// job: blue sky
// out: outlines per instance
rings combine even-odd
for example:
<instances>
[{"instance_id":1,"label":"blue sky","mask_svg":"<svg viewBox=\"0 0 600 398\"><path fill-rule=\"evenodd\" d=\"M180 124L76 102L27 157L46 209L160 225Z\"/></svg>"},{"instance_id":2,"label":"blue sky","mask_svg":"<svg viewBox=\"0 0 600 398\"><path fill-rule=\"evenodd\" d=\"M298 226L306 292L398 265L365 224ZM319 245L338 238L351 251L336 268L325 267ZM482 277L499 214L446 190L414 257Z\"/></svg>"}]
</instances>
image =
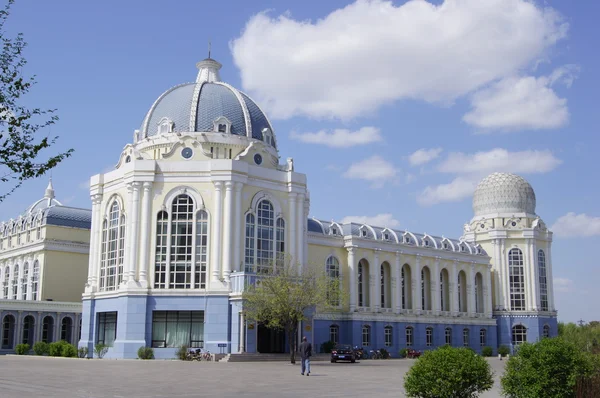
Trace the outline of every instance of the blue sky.
<instances>
[{"instance_id":1,"label":"blue sky","mask_svg":"<svg viewBox=\"0 0 600 398\"><path fill-rule=\"evenodd\" d=\"M374 218L377 224L459 238L463 225L472 218L471 195L475 182L493 171L508 171L522 175L532 184L537 196L537 212L555 231L552 257L559 320L600 320L600 314L591 303L600 301L600 268L593 248L600 245L600 208L597 158L599 113L596 109L600 80L593 77L600 65L596 47L600 29L595 19L600 7L596 2L497 0L482 2L476 0L388 2L302 1L106 1L99 2L18 0L7 25L9 32L24 32L27 43L27 73L36 74L38 83L27 98L29 105L57 109L60 120L48 133L61 136L55 150L74 148L76 153L52 172L58 199L71 206L91 207L86 184L90 176L111 169L154 100L168 87L195 79L195 63L207 56L207 41L212 41L212 56L223 64L222 80L248 92L268 113L274 126L282 159L294 157L296 170L307 174L311 193L311 216L340 220L348 216ZM0 219L9 220L43 194L47 179L29 181L0 205Z\"/></svg>"}]
</instances>

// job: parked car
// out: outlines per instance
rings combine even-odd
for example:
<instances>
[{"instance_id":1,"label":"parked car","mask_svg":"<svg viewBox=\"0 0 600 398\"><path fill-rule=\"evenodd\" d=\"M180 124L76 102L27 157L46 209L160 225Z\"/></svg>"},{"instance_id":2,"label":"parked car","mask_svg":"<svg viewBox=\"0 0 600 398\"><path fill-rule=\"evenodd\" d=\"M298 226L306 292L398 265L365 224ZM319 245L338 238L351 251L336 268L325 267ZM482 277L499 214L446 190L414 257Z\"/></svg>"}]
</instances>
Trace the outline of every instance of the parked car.
<instances>
[{"instance_id":1,"label":"parked car","mask_svg":"<svg viewBox=\"0 0 600 398\"><path fill-rule=\"evenodd\" d=\"M354 351L351 345L347 344L338 344L331 350L331 363L334 363L338 361L349 361L354 364L356 359Z\"/></svg>"}]
</instances>

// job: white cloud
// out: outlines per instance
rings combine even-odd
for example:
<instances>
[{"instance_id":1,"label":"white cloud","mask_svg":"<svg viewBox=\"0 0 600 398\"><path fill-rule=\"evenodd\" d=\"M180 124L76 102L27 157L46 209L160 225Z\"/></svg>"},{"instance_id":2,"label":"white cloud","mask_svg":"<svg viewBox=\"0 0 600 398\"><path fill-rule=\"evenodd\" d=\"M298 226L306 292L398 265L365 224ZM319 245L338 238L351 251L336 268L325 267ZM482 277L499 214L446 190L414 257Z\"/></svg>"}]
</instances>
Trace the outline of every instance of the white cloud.
<instances>
[{"instance_id":1,"label":"white cloud","mask_svg":"<svg viewBox=\"0 0 600 398\"><path fill-rule=\"evenodd\" d=\"M450 153L445 161L440 164L438 170L445 173L465 174L469 173L476 174L478 178L489 173L494 172L531 173L544 173L553 170L563 162L554 156L552 152L548 150L528 150L524 151L510 152L502 148L496 148L489 151L483 151L472 154L467 154L459 152Z\"/></svg>"},{"instance_id":2,"label":"white cloud","mask_svg":"<svg viewBox=\"0 0 600 398\"><path fill-rule=\"evenodd\" d=\"M349 118L370 113L382 105L401 99L415 99L441 103L448 103L500 79L512 76L547 55L549 49L566 36L568 25L555 10L527 0L447 0L438 5L418 0L412 0L397 6L391 1L377 0L359 0L316 21L294 19L289 12L275 17L263 12L252 17L239 37L230 43L234 61L241 72L242 85L275 118L289 118L296 115L323 117Z\"/></svg>"},{"instance_id":3,"label":"white cloud","mask_svg":"<svg viewBox=\"0 0 600 398\"><path fill-rule=\"evenodd\" d=\"M594 217L586 215L585 213L577 214L573 212L570 212L565 215L560 217L551 228L555 235L562 237L587 237L600 235L600 217Z\"/></svg>"},{"instance_id":4,"label":"white cloud","mask_svg":"<svg viewBox=\"0 0 600 398\"><path fill-rule=\"evenodd\" d=\"M426 149L423 148L416 151L409 156L409 162L411 166L416 166L425 164L435 159L439 156L442 151L442 148L438 148Z\"/></svg>"},{"instance_id":5,"label":"white cloud","mask_svg":"<svg viewBox=\"0 0 600 398\"><path fill-rule=\"evenodd\" d=\"M353 163L343 175L345 178L354 179L360 179L372 182L372 188L381 188L386 181L395 180L397 173L397 171L393 165L379 156L375 155L356 163Z\"/></svg>"},{"instance_id":6,"label":"white cloud","mask_svg":"<svg viewBox=\"0 0 600 398\"><path fill-rule=\"evenodd\" d=\"M345 148L365 144L382 141L382 137L378 128L367 126L368 127L363 127L356 131L351 131L347 129L336 129L331 132L323 130L313 133L309 132L305 133L290 132L290 138L305 143L320 144L335 148Z\"/></svg>"},{"instance_id":7,"label":"white cloud","mask_svg":"<svg viewBox=\"0 0 600 398\"><path fill-rule=\"evenodd\" d=\"M365 224L373 226L382 227L395 228L399 226L400 222L394 218L391 213L384 213L373 216L347 216L342 219L342 223L355 222L353 223Z\"/></svg>"},{"instance_id":8,"label":"white cloud","mask_svg":"<svg viewBox=\"0 0 600 398\"><path fill-rule=\"evenodd\" d=\"M425 187L423 191L417 198L418 203L423 206L428 206L444 202L453 202L461 200L472 195L476 187L477 183L476 179L461 177L457 177L451 183Z\"/></svg>"},{"instance_id":9,"label":"white cloud","mask_svg":"<svg viewBox=\"0 0 600 398\"><path fill-rule=\"evenodd\" d=\"M575 77L576 67L570 65L555 70L550 76L536 77L531 76L523 77L507 77L475 93L471 99L472 110L463 116L463 120L469 124L479 128L481 132L490 132L495 130L504 131L548 129L557 128L567 124L569 117L566 98L559 98L551 86L555 83L560 81L570 86Z\"/></svg>"},{"instance_id":10,"label":"white cloud","mask_svg":"<svg viewBox=\"0 0 600 398\"><path fill-rule=\"evenodd\" d=\"M574 283L572 280L565 278L561 278L557 277L553 279L554 285L554 290L557 292L572 292L574 289Z\"/></svg>"}]
</instances>

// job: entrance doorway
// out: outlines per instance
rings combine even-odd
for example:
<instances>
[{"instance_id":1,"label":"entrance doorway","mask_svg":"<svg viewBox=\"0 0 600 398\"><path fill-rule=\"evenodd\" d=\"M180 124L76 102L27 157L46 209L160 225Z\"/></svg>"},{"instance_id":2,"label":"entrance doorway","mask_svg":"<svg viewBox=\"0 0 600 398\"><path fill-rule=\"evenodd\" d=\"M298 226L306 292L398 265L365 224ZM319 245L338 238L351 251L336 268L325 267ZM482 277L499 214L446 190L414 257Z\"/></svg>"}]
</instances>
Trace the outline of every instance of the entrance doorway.
<instances>
[{"instance_id":1,"label":"entrance doorway","mask_svg":"<svg viewBox=\"0 0 600 398\"><path fill-rule=\"evenodd\" d=\"M285 331L282 329L275 329L269 328L259 323L257 333L257 352L262 353L285 353Z\"/></svg>"}]
</instances>

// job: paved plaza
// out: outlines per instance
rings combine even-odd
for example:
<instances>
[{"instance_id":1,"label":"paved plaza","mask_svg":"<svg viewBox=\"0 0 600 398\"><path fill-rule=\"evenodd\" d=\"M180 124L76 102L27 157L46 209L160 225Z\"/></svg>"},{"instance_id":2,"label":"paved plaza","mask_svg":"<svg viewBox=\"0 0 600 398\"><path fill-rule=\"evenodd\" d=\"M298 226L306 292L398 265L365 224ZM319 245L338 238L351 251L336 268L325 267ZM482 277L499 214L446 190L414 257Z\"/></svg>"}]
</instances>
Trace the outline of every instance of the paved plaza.
<instances>
[{"instance_id":1,"label":"paved plaza","mask_svg":"<svg viewBox=\"0 0 600 398\"><path fill-rule=\"evenodd\" d=\"M242 394L246 397L366 397L404 397L403 376L415 360L367 360L355 364L320 362L313 363L310 377L300 376L300 366L281 362L241 363L218 363L202 362L80 359L36 357L0 356L0 398L53 397L169 397L173 398L207 396L234 397ZM494 388L482 396L486 398L500 398L499 377L506 362L495 359L489 359L496 374Z\"/></svg>"}]
</instances>

